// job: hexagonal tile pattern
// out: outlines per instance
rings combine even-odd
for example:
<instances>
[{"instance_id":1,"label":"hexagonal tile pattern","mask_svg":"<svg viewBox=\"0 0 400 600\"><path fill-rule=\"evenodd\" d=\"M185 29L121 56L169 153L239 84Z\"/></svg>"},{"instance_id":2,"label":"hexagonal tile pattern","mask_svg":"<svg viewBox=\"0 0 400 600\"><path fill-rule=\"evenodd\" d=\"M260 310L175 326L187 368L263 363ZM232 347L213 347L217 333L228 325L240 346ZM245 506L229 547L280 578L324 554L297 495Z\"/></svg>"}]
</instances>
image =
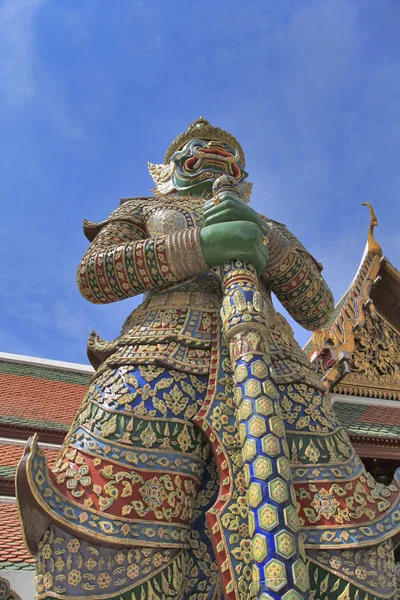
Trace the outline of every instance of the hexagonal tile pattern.
<instances>
[{"instance_id":1,"label":"hexagonal tile pattern","mask_svg":"<svg viewBox=\"0 0 400 600\"><path fill-rule=\"evenodd\" d=\"M268 376L268 368L265 362L261 360L256 360L251 366L251 371L254 376L259 378L262 379Z\"/></svg>"},{"instance_id":2,"label":"hexagonal tile pattern","mask_svg":"<svg viewBox=\"0 0 400 600\"><path fill-rule=\"evenodd\" d=\"M284 509L284 519L286 524L293 532L297 532L299 528L299 521L297 512L294 506L288 506L288 507Z\"/></svg>"},{"instance_id":3,"label":"hexagonal tile pattern","mask_svg":"<svg viewBox=\"0 0 400 600\"><path fill-rule=\"evenodd\" d=\"M286 585L287 581L285 566L282 562L276 559L271 559L265 567L264 571L265 579L267 587L276 592Z\"/></svg>"},{"instance_id":4,"label":"hexagonal tile pattern","mask_svg":"<svg viewBox=\"0 0 400 600\"><path fill-rule=\"evenodd\" d=\"M263 498L262 488L261 485L255 482L252 482L249 487L248 492L248 498L250 506L254 507L254 508L258 507L261 502L262 502Z\"/></svg>"},{"instance_id":5,"label":"hexagonal tile pattern","mask_svg":"<svg viewBox=\"0 0 400 600\"><path fill-rule=\"evenodd\" d=\"M241 403L239 410L239 418L245 420L249 418L252 414L253 413L253 409L252 402L248 400L243 400Z\"/></svg>"},{"instance_id":6,"label":"hexagonal tile pattern","mask_svg":"<svg viewBox=\"0 0 400 600\"><path fill-rule=\"evenodd\" d=\"M270 531L276 527L279 522L278 512L275 506L267 504L263 506L258 510L258 515L260 527L268 531Z\"/></svg>"},{"instance_id":7,"label":"hexagonal tile pattern","mask_svg":"<svg viewBox=\"0 0 400 600\"><path fill-rule=\"evenodd\" d=\"M270 481L268 485L270 498L279 503L283 503L287 500L289 496L287 484L283 480L279 478L275 478L274 480Z\"/></svg>"},{"instance_id":8,"label":"hexagonal tile pattern","mask_svg":"<svg viewBox=\"0 0 400 600\"><path fill-rule=\"evenodd\" d=\"M274 406L273 401L269 398L265 396L262 397L257 399L256 402L256 409L259 414L266 416L273 414L274 410Z\"/></svg>"},{"instance_id":9,"label":"hexagonal tile pattern","mask_svg":"<svg viewBox=\"0 0 400 600\"><path fill-rule=\"evenodd\" d=\"M295 584L301 591L306 592L309 587L309 580L307 566L303 561L299 559L292 566L293 580Z\"/></svg>"},{"instance_id":10,"label":"hexagonal tile pattern","mask_svg":"<svg viewBox=\"0 0 400 600\"><path fill-rule=\"evenodd\" d=\"M264 561L268 554L268 550L267 539L264 535L256 534L252 541L252 553L255 560L260 563Z\"/></svg>"},{"instance_id":11,"label":"hexagonal tile pattern","mask_svg":"<svg viewBox=\"0 0 400 600\"><path fill-rule=\"evenodd\" d=\"M278 454L280 451L280 447L278 438L271 434L268 434L262 438L262 448L265 453L266 454L270 456L274 456Z\"/></svg>"},{"instance_id":12,"label":"hexagonal tile pattern","mask_svg":"<svg viewBox=\"0 0 400 600\"><path fill-rule=\"evenodd\" d=\"M269 419L269 423L271 432L278 436L282 437L284 435L285 431L284 424L281 418L277 416L274 416Z\"/></svg>"},{"instance_id":13,"label":"hexagonal tile pattern","mask_svg":"<svg viewBox=\"0 0 400 600\"><path fill-rule=\"evenodd\" d=\"M261 394L261 384L258 380L250 378L244 385L246 397L247 396L251 398L255 398Z\"/></svg>"},{"instance_id":14,"label":"hexagonal tile pattern","mask_svg":"<svg viewBox=\"0 0 400 600\"><path fill-rule=\"evenodd\" d=\"M277 459L277 466L278 472L282 477L288 481L291 480L291 476L292 476L290 464L287 458L283 456Z\"/></svg>"},{"instance_id":15,"label":"hexagonal tile pattern","mask_svg":"<svg viewBox=\"0 0 400 600\"><path fill-rule=\"evenodd\" d=\"M248 376L248 370L246 366L242 364L240 364L236 366L236 368L234 374L235 381L239 383L243 382Z\"/></svg>"},{"instance_id":16,"label":"hexagonal tile pattern","mask_svg":"<svg viewBox=\"0 0 400 600\"><path fill-rule=\"evenodd\" d=\"M264 418L260 416L254 416L250 418L248 425L250 434L256 437L260 437L264 434L266 433L266 423Z\"/></svg>"},{"instance_id":17,"label":"hexagonal tile pattern","mask_svg":"<svg viewBox=\"0 0 400 600\"><path fill-rule=\"evenodd\" d=\"M260 597L259 600L274 600L274 598L265 592L263 592Z\"/></svg>"},{"instance_id":18,"label":"hexagonal tile pattern","mask_svg":"<svg viewBox=\"0 0 400 600\"><path fill-rule=\"evenodd\" d=\"M294 538L291 533L285 531L281 531L275 535L275 544L277 553L287 559L291 558L295 554L296 550L296 546Z\"/></svg>"},{"instance_id":19,"label":"hexagonal tile pattern","mask_svg":"<svg viewBox=\"0 0 400 600\"><path fill-rule=\"evenodd\" d=\"M256 441L254 440L247 439L243 447L243 455L244 459L248 461L252 461L257 454L257 452Z\"/></svg>"},{"instance_id":20,"label":"hexagonal tile pattern","mask_svg":"<svg viewBox=\"0 0 400 600\"><path fill-rule=\"evenodd\" d=\"M275 386L272 382L273 381L264 381L263 384L263 389L265 394L266 394L271 398L277 398L279 394L278 393Z\"/></svg>"},{"instance_id":21,"label":"hexagonal tile pattern","mask_svg":"<svg viewBox=\"0 0 400 600\"><path fill-rule=\"evenodd\" d=\"M303 600L304 597L298 592L294 590L289 590L289 591L285 593L282 597L282 600Z\"/></svg>"},{"instance_id":22,"label":"hexagonal tile pattern","mask_svg":"<svg viewBox=\"0 0 400 600\"><path fill-rule=\"evenodd\" d=\"M258 479L266 480L271 474L273 470L271 460L263 456L258 456L255 460L253 464L254 474Z\"/></svg>"}]
</instances>

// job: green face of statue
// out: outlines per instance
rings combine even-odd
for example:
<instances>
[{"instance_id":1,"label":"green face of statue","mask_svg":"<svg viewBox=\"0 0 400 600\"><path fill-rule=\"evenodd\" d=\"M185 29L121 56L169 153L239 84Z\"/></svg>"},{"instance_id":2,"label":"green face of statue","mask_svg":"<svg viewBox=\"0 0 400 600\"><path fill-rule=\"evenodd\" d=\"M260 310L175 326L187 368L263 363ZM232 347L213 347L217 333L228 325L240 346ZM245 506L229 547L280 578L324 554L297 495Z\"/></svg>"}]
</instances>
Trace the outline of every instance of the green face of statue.
<instances>
[{"instance_id":1,"label":"green face of statue","mask_svg":"<svg viewBox=\"0 0 400 600\"><path fill-rule=\"evenodd\" d=\"M212 191L212 186L215 180L222 175L229 175L235 178L240 186L247 176L246 172L239 162L239 154L236 149L220 142L213 141L191 140L181 150L174 153L171 159L175 166L172 176L172 183L179 195L208 196Z\"/></svg>"}]
</instances>

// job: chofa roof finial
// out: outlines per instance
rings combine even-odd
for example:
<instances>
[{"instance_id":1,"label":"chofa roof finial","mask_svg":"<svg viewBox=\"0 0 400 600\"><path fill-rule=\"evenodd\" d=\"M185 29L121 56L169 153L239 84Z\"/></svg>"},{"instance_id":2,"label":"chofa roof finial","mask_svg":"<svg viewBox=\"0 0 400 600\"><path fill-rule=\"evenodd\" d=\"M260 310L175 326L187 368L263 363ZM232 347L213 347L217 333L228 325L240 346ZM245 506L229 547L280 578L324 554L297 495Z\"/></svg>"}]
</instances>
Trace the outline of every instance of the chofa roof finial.
<instances>
[{"instance_id":1,"label":"chofa roof finial","mask_svg":"<svg viewBox=\"0 0 400 600\"><path fill-rule=\"evenodd\" d=\"M369 202L363 202L362 205L368 206L370 211L371 220L370 221L370 225L368 233L368 250L373 254L382 254L382 249L378 242L374 239L374 228L378 225L378 221L373 208Z\"/></svg>"}]
</instances>

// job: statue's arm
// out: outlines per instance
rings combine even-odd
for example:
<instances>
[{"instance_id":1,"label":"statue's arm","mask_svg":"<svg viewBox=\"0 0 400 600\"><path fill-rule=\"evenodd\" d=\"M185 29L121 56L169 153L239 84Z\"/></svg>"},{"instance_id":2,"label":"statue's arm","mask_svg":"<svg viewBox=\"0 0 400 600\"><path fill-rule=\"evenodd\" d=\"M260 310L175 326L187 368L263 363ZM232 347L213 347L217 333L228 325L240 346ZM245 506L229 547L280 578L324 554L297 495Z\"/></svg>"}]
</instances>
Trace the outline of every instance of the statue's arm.
<instances>
[{"instance_id":1,"label":"statue's arm","mask_svg":"<svg viewBox=\"0 0 400 600\"><path fill-rule=\"evenodd\" d=\"M101 224L84 223L85 232L91 243L79 265L77 273L77 283L80 291L84 298L93 303L109 303L131 297L149 290L160 289L178 281L187 279L209 269L201 252L198 228L184 230L164 236L149 239L139 209L133 206L130 212L126 206L123 212L119 209Z\"/></svg>"},{"instance_id":2,"label":"statue's arm","mask_svg":"<svg viewBox=\"0 0 400 600\"><path fill-rule=\"evenodd\" d=\"M317 330L323 326L333 311L334 305L333 295L321 274L322 267L302 245L287 229L284 225L265 219L270 227L269 236L269 261L262 277L266 280L271 289L292 317L301 325L309 330Z\"/></svg>"}]
</instances>

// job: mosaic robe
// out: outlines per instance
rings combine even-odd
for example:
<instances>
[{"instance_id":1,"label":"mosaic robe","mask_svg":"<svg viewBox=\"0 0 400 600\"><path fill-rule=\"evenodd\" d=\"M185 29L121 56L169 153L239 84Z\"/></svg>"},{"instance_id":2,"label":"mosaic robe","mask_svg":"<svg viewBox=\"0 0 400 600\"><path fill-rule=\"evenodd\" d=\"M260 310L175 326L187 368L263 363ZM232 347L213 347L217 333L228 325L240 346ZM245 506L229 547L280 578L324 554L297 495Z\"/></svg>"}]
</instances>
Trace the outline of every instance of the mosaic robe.
<instances>
[{"instance_id":1,"label":"mosaic robe","mask_svg":"<svg viewBox=\"0 0 400 600\"><path fill-rule=\"evenodd\" d=\"M92 332L87 353L97 369L88 392L70 430L54 469L49 471L35 440L31 442L19 469L18 494L28 547L37 554L37 597L41 600L53 598L210 600L247 598L252 575L247 502L242 459L254 460L254 468L262 468L254 446L239 447L233 392L232 368L222 339L219 312L222 299L218 270L207 270L199 257L199 229L202 224L202 199L169 197L127 199L104 223L85 223L85 232L91 244L78 269L78 284L84 297L95 303L112 302L146 292L144 302L127 318L117 339L108 343ZM320 273L321 267L283 225L267 219L270 228L270 260L260 283L267 306L272 366L286 432L277 431L261 439L262 452L296 498L298 513L290 516L292 535L279 536L279 523L259 510L260 532L274 536L282 563L290 561L299 532L309 560L310 598L374 600L394 597L394 564L391 537L399 523L398 486L378 486L366 472L332 411L320 380L299 347L286 320L272 307L272 291L298 323L311 330L320 328L333 308L332 297ZM270 492L277 506L285 505L285 490L276 488ZM285 458L277 465L273 458L285 435ZM295 573L299 589L308 590L307 573ZM269 597L296 600L296 596L283 596L284 582ZM285 567L280 571L276 576L285 581ZM220 522L218 536L212 523ZM34 526L27 513L37 516Z\"/></svg>"}]
</instances>

